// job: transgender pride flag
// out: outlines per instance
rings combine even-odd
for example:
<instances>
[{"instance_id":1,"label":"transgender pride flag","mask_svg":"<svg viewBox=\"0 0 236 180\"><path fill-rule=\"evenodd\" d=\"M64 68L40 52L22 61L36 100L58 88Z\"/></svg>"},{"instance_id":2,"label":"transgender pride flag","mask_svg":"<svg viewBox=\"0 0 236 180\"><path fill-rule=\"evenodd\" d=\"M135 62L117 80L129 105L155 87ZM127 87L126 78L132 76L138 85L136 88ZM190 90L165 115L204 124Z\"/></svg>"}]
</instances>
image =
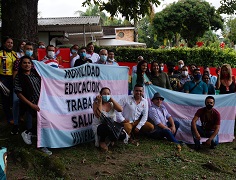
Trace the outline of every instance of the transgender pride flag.
<instances>
[{"instance_id":1,"label":"transgender pride flag","mask_svg":"<svg viewBox=\"0 0 236 180\"><path fill-rule=\"evenodd\" d=\"M195 114L198 109L205 106L204 102L207 95L188 94L174 91L158 87L153 85L148 85L150 86L145 86L145 94L149 100L149 103L151 103L150 100L153 97L154 93L159 92L165 99L163 102L169 112L172 116L174 120L180 121L180 127L177 133L176 138L185 142L189 143L193 143L191 131L191 121ZM232 142L234 138L234 129L236 109L236 95L234 92L233 94L223 95L214 95L215 100L215 104L214 108L218 110L221 116L221 124L219 134L219 138L220 142ZM201 124L199 118L198 122L199 126ZM206 141L205 137L202 141Z\"/></svg>"},{"instance_id":2,"label":"transgender pride flag","mask_svg":"<svg viewBox=\"0 0 236 180\"><path fill-rule=\"evenodd\" d=\"M92 64L85 64L78 67L63 69L54 68L41 62L35 61L33 62L41 78L41 90L39 102L40 111L37 114L38 121L37 125L38 133L38 138L37 147L48 147L52 148L69 147L78 144L91 141L94 139L94 135L91 126L94 116L92 108L93 101L95 97L99 92L102 87L109 87L111 91L111 94L114 99L118 100L128 94L128 67L123 67L106 65Z\"/></svg>"}]
</instances>

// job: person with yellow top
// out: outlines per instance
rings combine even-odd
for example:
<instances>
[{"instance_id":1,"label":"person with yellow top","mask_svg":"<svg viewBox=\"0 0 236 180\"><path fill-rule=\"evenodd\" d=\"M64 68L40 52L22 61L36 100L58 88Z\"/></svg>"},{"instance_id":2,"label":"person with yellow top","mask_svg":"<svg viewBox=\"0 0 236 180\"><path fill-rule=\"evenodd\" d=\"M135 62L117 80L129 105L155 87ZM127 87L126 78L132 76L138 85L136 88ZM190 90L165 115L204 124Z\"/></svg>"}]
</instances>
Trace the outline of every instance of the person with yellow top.
<instances>
[{"instance_id":1,"label":"person with yellow top","mask_svg":"<svg viewBox=\"0 0 236 180\"><path fill-rule=\"evenodd\" d=\"M1 48L0 55L0 80L10 91L10 92L9 96L4 95L2 91L0 90L1 97L3 109L5 115L8 122L9 123L13 124L13 120L11 108L13 85L13 65L17 57L16 53L12 50L13 46L13 42L12 38L8 37L5 37L3 40L3 44Z\"/></svg>"}]
</instances>

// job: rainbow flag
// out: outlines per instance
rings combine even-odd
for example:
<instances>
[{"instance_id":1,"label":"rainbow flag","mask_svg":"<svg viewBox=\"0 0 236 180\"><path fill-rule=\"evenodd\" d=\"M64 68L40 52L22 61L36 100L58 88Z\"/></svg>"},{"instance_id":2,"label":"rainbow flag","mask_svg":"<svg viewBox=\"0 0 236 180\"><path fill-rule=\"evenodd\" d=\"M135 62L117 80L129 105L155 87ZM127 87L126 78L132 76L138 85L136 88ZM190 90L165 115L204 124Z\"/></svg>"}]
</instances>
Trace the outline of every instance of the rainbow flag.
<instances>
[{"instance_id":1,"label":"rainbow flag","mask_svg":"<svg viewBox=\"0 0 236 180\"><path fill-rule=\"evenodd\" d=\"M93 64L85 64L81 66L72 68L62 69L54 68L41 62L35 61L34 62L36 69L41 77L41 91L38 106L39 104L40 110L37 114L37 127L38 131L37 138L38 136L37 147L46 147L55 148L68 147L94 140L94 135L91 126L94 116L92 106L94 99L99 93L102 87L109 87L111 91L111 96L117 101L128 94L128 67L127 67Z\"/></svg>"},{"instance_id":2,"label":"rainbow flag","mask_svg":"<svg viewBox=\"0 0 236 180\"><path fill-rule=\"evenodd\" d=\"M191 132L191 121L195 114L198 109L205 106L205 98L209 95L204 95L190 94L179 92L174 91L158 87L153 85L148 85L150 86L145 86L145 93L146 97L149 101L149 105L151 103L150 99L153 97L154 93L158 92L165 98L163 102L169 112L172 116L174 120L176 120L180 123L180 127L176 135L176 138L183 141L187 143L193 143L193 140ZM235 117L236 113L236 93L224 95L213 95L215 99L215 104L214 108L220 112L221 118L221 124L219 134L219 140L221 143L226 142L232 142L234 138ZM201 126L200 118L197 123ZM206 141L206 138L202 138L201 141Z\"/></svg>"}]
</instances>

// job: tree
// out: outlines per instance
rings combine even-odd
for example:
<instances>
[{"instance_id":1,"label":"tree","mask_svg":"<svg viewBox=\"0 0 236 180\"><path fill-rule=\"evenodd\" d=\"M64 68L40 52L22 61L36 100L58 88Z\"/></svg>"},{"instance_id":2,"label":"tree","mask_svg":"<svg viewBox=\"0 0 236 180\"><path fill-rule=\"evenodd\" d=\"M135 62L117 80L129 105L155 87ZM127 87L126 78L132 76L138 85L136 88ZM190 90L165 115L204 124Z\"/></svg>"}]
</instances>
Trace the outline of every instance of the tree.
<instances>
[{"instance_id":1,"label":"tree","mask_svg":"<svg viewBox=\"0 0 236 180\"><path fill-rule=\"evenodd\" d=\"M139 42L144 43L146 43L147 47L150 48L156 48L158 47L158 43L156 35L154 34L154 30L155 31L152 23L151 22L150 18L147 16L145 17L138 22L138 28Z\"/></svg>"},{"instance_id":2,"label":"tree","mask_svg":"<svg viewBox=\"0 0 236 180\"><path fill-rule=\"evenodd\" d=\"M221 5L218 9L217 11L222 14L226 14L230 15L231 14L235 14L236 8L236 0L222 0L220 1Z\"/></svg>"},{"instance_id":3,"label":"tree","mask_svg":"<svg viewBox=\"0 0 236 180\"><path fill-rule=\"evenodd\" d=\"M94 4L90 6L89 5L88 10L87 8L85 12L83 12L79 10L75 12L75 14L79 14L81 16L100 16L101 20L101 24L107 26L117 25L121 25L122 24L122 20L121 18L119 19L109 17L103 12L101 12L98 5L94 5Z\"/></svg>"},{"instance_id":4,"label":"tree","mask_svg":"<svg viewBox=\"0 0 236 180\"><path fill-rule=\"evenodd\" d=\"M1 0L2 25L2 37L6 36L10 36L14 41L14 48L15 50L18 46L21 40L24 40L32 42L36 45L38 41L38 20L37 18L38 14L37 9L38 11L38 0Z\"/></svg>"},{"instance_id":5,"label":"tree","mask_svg":"<svg viewBox=\"0 0 236 180\"><path fill-rule=\"evenodd\" d=\"M225 33L225 38L227 38L234 44L236 44L236 18L230 18L227 23L226 25L227 27L227 31Z\"/></svg>"},{"instance_id":6,"label":"tree","mask_svg":"<svg viewBox=\"0 0 236 180\"><path fill-rule=\"evenodd\" d=\"M203 36L205 32L209 30L210 27L213 30L223 29L223 20L219 14L217 14L215 8L207 2L203 0L181 0L168 6L160 12L155 14L154 21L154 26L156 30L157 35L166 38L171 39L175 39L179 33L183 39L185 39L190 47L194 46L198 38Z\"/></svg>"},{"instance_id":7,"label":"tree","mask_svg":"<svg viewBox=\"0 0 236 180\"><path fill-rule=\"evenodd\" d=\"M92 1L95 4L99 5L99 6L101 10L105 10L110 13L112 17L119 15L117 14L119 13L128 20L133 20L134 25L135 29L135 39L133 40L137 41L137 24L139 19L143 17L147 14L149 15L153 13L153 7L152 5L158 6L160 4L160 0L144 0L146 1L140 0L110 0L106 1L98 0L85 0L83 3L83 5L87 5L85 4L91 5Z\"/></svg>"}]
</instances>

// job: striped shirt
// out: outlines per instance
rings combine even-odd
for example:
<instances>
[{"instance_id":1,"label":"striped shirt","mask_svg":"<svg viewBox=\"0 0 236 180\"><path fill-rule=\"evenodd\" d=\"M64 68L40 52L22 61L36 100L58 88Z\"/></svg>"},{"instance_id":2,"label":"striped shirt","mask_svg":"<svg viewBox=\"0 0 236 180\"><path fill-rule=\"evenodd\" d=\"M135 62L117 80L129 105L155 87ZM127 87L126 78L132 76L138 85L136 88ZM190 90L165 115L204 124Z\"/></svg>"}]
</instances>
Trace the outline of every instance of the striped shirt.
<instances>
[{"instance_id":1,"label":"striped shirt","mask_svg":"<svg viewBox=\"0 0 236 180\"><path fill-rule=\"evenodd\" d=\"M55 68L59 68L59 64L57 60L55 59L50 59L45 56L43 60L41 61L48 65L50 65L50 66Z\"/></svg>"},{"instance_id":2,"label":"striped shirt","mask_svg":"<svg viewBox=\"0 0 236 180\"><path fill-rule=\"evenodd\" d=\"M30 94L26 94L25 88L26 89L30 88L25 86L28 86L28 84L24 82L23 84L21 79L20 81L19 74L17 74L14 81L15 91L17 93L22 93L24 96L29 98L28 100L35 104L37 104L39 99L41 85L41 81L40 77L36 76L35 74L31 72L29 75L24 75L29 81L33 89L30 91L34 91L33 92L30 98Z\"/></svg>"},{"instance_id":3,"label":"striped shirt","mask_svg":"<svg viewBox=\"0 0 236 180\"><path fill-rule=\"evenodd\" d=\"M149 109L149 110L148 114L150 119L152 119L155 125L157 125L161 123L162 124L166 126L167 126L167 122L169 117L171 117L171 116L164 105L162 105L159 107L153 104Z\"/></svg>"}]
</instances>

